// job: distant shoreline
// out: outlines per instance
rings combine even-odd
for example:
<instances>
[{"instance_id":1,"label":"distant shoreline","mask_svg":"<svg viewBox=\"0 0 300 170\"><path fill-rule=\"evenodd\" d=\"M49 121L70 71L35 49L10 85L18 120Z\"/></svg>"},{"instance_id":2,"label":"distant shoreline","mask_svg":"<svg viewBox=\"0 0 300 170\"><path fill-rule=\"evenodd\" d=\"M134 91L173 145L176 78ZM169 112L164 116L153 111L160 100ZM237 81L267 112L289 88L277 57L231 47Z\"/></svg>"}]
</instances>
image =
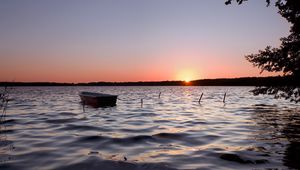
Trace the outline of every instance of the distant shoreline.
<instances>
[{"instance_id":1,"label":"distant shoreline","mask_svg":"<svg viewBox=\"0 0 300 170\"><path fill-rule=\"evenodd\" d=\"M0 86L284 86L288 85L295 86L299 86L299 80L296 80L289 76L281 77L283 76L278 76L274 77L252 77L230 78L207 79L194 80L189 82L181 81L150 81L128 82L99 82L77 83L68 83L46 82L0 82Z\"/></svg>"}]
</instances>

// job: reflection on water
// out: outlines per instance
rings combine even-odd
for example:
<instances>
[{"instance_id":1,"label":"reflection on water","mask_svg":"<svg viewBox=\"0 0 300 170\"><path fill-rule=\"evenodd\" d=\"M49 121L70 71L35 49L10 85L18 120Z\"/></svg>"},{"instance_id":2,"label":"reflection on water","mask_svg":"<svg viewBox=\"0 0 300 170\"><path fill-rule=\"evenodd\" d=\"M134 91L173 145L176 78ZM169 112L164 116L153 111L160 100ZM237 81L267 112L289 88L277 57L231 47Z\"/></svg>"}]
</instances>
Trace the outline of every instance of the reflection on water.
<instances>
[{"instance_id":1,"label":"reflection on water","mask_svg":"<svg viewBox=\"0 0 300 170\"><path fill-rule=\"evenodd\" d=\"M257 136L258 140L269 142L267 144L274 148L270 149L284 155L283 156L282 160L284 165L291 168L300 169L300 159L299 155L300 151L300 115L299 110L295 109L283 108L279 108L276 106L269 105L271 106L255 106L253 110L255 114L253 114L253 118L255 119L259 129ZM280 150L277 149L280 148Z\"/></svg>"},{"instance_id":2,"label":"reflection on water","mask_svg":"<svg viewBox=\"0 0 300 170\"><path fill-rule=\"evenodd\" d=\"M250 87L18 87L11 93L14 100L10 102L6 115L5 120L1 122L0 141L0 169L7 169L146 169L254 169L258 168L299 169L300 118L299 105L280 100L275 100L268 96L253 96L249 93ZM118 94L121 100L117 101L117 106L97 109L88 107L83 112L78 93L80 91L93 91L114 94ZM227 93L225 105L222 101L225 91ZM199 105L198 100L202 92L204 94ZM139 103L143 97L143 108Z\"/></svg>"},{"instance_id":3,"label":"reflection on water","mask_svg":"<svg viewBox=\"0 0 300 170\"><path fill-rule=\"evenodd\" d=\"M14 148L12 143L13 142L8 139L7 134L10 130L10 129L6 127L8 126L7 124L12 120L6 120L6 110L8 102L8 98L9 96L7 92L8 92L6 86L3 91L1 88L0 95L0 156L1 154L0 164L7 161L11 160L11 156L8 153Z\"/></svg>"},{"instance_id":4,"label":"reflection on water","mask_svg":"<svg viewBox=\"0 0 300 170\"><path fill-rule=\"evenodd\" d=\"M6 134L7 130L5 124L4 119L1 119L0 126L0 152L1 158L0 163L3 162L8 161L10 158L11 157L7 154L12 147L12 142L7 139L7 135Z\"/></svg>"}]
</instances>

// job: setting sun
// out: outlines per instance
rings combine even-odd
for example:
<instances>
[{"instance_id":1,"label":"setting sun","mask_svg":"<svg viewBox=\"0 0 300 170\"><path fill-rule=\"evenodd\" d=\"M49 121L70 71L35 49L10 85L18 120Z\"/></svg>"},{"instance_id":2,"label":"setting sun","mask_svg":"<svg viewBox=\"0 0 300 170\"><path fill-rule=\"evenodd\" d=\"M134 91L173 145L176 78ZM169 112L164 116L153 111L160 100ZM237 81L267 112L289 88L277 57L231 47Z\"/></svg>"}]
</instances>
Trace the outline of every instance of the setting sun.
<instances>
[{"instance_id":1,"label":"setting sun","mask_svg":"<svg viewBox=\"0 0 300 170\"><path fill-rule=\"evenodd\" d=\"M181 80L185 82L185 83L189 83L191 80L200 79L199 72L193 69L184 69L180 71L177 74L176 78L177 80Z\"/></svg>"}]
</instances>

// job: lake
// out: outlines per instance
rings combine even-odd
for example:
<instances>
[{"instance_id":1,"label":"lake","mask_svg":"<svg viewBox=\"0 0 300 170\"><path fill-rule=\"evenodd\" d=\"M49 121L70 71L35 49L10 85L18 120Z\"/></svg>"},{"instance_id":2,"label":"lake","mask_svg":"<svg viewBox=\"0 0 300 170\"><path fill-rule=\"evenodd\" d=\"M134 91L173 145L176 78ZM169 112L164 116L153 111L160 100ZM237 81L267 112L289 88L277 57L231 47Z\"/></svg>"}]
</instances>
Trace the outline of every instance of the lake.
<instances>
[{"instance_id":1,"label":"lake","mask_svg":"<svg viewBox=\"0 0 300 170\"><path fill-rule=\"evenodd\" d=\"M130 169L160 169L266 169L270 168L285 169L300 169L300 105L288 101L275 99L271 96L254 96L249 92L253 87L200 87L192 86L170 87L81 87L71 86L69 87L15 87L11 90L10 99L6 112L0 125L0 169L103 169L107 170ZM78 95L79 91L88 91L108 93L120 95L116 107L96 108L82 106ZM227 94L225 103L222 102L225 91ZM201 103L197 102L203 92Z\"/></svg>"}]
</instances>

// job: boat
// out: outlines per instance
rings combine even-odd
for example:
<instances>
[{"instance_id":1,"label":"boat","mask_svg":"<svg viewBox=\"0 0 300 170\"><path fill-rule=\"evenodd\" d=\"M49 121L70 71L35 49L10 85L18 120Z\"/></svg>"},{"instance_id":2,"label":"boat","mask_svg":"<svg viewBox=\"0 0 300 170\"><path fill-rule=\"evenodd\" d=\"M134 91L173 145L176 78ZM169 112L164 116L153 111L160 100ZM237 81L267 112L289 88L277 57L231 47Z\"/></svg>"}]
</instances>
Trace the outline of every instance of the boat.
<instances>
[{"instance_id":1,"label":"boat","mask_svg":"<svg viewBox=\"0 0 300 170\"><path fill-rule=\"evenodd\" d=\"M83 105L89 105L93 107L99 107L114 106L116 105L117 97L117 95L106 94L102 93L88 92L80 92L79 95L81 99Z\"/></svg>"}]
</instances>

